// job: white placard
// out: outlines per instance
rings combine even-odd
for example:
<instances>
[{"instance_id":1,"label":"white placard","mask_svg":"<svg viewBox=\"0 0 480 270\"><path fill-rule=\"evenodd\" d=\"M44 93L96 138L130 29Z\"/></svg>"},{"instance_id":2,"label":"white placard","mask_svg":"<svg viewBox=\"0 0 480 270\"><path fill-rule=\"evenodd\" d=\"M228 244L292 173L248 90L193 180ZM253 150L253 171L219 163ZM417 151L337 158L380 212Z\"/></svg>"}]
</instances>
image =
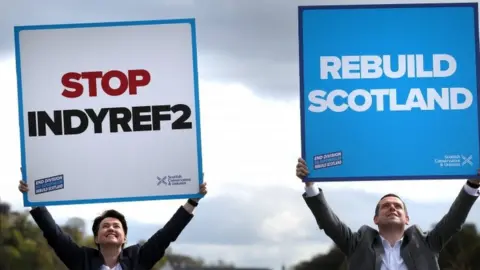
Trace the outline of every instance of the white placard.
<instances>
[{"instance_id":1,"label":"white placard","mask_svg":"<svg viewBox=\"0 0 480 270\"><path fill-rule=\"evenodd\" d=\"M15 39L18 83L20 129L23 177L31 189L24 197L24 206L51 205L171 199L176 198L200 197L199 186L202 182L202 165L195 23L194 19L61 25L25 26L15 26Z\"/></svg>"}]
</instances>

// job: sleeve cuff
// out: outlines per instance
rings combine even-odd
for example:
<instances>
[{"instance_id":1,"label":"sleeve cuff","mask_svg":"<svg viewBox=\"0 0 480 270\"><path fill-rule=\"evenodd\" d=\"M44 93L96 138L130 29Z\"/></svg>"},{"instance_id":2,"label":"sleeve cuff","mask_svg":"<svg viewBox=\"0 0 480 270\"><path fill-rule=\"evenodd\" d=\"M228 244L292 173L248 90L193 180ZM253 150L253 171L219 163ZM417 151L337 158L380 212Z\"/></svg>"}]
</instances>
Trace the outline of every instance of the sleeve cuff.
<instances>
[{"instance_id":1,"label":"sleeve cuff","mask_svg":"<svg viewBox=\"0 0 480 270\"><path fill-rule=\"evenodd\" d=\"M318 195L319 194L319 190L318 189L315 185L316 184L312 184L314 185L308 186L305 187L306 197L313 197Z\"/></svg>"},{"instance_id":2,"label":"sleeve cuff","mask_svg":"<svg viewBox=\"0 0 480 270\"><path fill-rule=\"evenodd\" d=\"M473 188L469 186L466 184L465 183L464 188L465 192L472 196L476 196L476 197L480 196L480 190L478 189Z\"/></svg>"}]
</instances>

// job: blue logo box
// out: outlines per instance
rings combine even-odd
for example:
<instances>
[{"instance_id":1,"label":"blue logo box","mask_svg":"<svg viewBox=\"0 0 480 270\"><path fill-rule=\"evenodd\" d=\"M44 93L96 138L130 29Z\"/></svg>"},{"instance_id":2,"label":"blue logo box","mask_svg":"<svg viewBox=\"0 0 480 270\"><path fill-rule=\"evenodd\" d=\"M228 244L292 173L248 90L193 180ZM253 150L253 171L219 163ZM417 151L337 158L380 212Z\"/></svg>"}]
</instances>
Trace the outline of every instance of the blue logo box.
<instances>
[{"instance_id":1,"label":"blue logo box","mask_svg":"<svg viewBox=\"0 0 480 270\"><path fill-rule=\"evenodd\" d=\"M417 4L342 6L304 6L299 8L300 99L301 109L302 156L307 163L310 173L304 181L338 181L430 179L463 179L476 176L479 165L479 151L478 68L479 64L478 3L452 4Z\"/></svg>"}]
</instances>

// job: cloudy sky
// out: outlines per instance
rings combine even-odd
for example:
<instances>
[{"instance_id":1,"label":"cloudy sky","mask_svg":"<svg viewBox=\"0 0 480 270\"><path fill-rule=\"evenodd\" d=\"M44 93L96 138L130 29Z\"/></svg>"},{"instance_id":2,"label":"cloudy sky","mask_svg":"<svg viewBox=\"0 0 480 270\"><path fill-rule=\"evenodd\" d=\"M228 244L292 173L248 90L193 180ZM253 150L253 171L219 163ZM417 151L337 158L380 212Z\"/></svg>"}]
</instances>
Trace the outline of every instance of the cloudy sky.
<instances>
[{"instance_id":1,"label":"cloudy sky","mask_svg":"<svg viewBox=\"0 0 480 270\"><path fill-rule=\"evenodd\" d=\"M0 172L0 198L13 204L16 209L23 209L21 196L17 190L20 162L13 35L13 25L137 20L191 17L197 18L197 29L200 79L205 180L209 183L209 194L201 203L192 222L172 247L174 251L214 261L220 259L233 262L239 266L259 266L277 269L283 264L291 265L328 249L331 241L316 229L314 220L300 197L304 186L295 176L296 159L300 154L300 129L298 71L297 6L305 4L330 4L334 1L244 0L240 1L226 0L147 0L141 1L107 0L99 2L90 0L74 1L0 1L0 119L2 135L0 142L2 165ZM382 193L395 192L406 198L410 208L412 221L426 228L441 217L461 188L463 181L394 181L386 182L336 183L322 184L328 199L336 213L355 229L364 224L372 225L372 214L376 202ZM59 223L77 215L90 222L95 215L108 208L115 208L125 213L131 224L130 242L146 238L171 217L182 201L170 201L49 207ZM480 207L477 203L469 217L470 221L480 219ZM334 2L347 4L354 1Z\"/></svg>"}]
</instances>

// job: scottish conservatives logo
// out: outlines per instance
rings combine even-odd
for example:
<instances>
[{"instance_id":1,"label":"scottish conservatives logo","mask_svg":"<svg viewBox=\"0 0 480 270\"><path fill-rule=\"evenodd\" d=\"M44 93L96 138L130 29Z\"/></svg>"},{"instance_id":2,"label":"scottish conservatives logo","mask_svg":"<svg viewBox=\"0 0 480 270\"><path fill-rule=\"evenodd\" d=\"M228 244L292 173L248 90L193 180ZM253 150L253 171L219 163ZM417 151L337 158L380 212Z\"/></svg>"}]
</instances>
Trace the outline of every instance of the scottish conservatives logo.
<instances>
[{"instance_id":1,"label":"scottish conservatives logo","mask_svg":"<svg viewBox=\"0 0 480 270\"><path fill-rule=\"evenodd\" d=\"M435 164L437 164L441 167L456 167L469 166L473 166L473 155L453 154L455 155L445 155L441 158L437 159L434 160Z\"/></svg>"},{"instance_id":2,"label":"scottish conservatives logo","mask_svg":"<svg viewBox=\"0 0 480 270\"><path fill-rule=\"evenodd\" d=\"M175 175L168 175L161 177L157 176L157 186L163 185L167 186L184 185L188 182L192 181L191 180L190 178L186 178L179 174Z\"/></svg>"}]
</instances>

